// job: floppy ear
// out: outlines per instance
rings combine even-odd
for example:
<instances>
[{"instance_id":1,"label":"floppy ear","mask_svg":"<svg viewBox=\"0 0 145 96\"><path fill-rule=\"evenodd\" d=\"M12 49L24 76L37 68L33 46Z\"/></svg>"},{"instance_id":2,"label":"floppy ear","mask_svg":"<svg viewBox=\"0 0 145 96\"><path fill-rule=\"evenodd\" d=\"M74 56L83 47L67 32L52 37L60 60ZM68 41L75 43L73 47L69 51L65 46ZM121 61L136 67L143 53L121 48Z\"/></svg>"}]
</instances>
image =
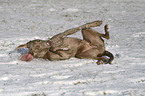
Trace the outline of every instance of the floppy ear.
<instances>
[{"instance_id":1,"label":"floppy ear","mask_svg":"<svg viewBox=\"0 0 145 96\"><path fill-rule=\"evenodd\" d=\"M21 44L23 45L19 45L16 49L15 47L15 51L20 48L22 47L26 47L26 44Z\"/></svg>"}]
</instances>

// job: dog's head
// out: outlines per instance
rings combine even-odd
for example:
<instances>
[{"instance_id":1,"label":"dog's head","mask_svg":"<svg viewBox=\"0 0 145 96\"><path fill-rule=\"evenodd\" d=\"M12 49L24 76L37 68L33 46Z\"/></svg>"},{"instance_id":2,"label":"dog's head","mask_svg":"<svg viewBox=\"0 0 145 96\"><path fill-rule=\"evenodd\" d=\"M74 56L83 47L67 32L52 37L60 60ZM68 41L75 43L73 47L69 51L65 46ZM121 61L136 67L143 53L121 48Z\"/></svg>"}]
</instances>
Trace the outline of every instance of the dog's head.
<instances>
[{"instance_id":1,"label":"dog's head","mask_svg":"<svg viewBox=\"0 0 145 96\"><path fill-rule=\"evenodd\" d=\"M42 40L36 39L38 40L34 40L22 45L18 46L16 49L16 51L19 51L20 53L24 53L26 54L21 54L22 56L21 55L20 60L25 61L31 61L31 60L35 58L33 57L39 58L43 58L45 54L50 50L48 49L52 46L52 42L47 40L48 41L44 40ZM27 53L26 51L27 48Z\"/></svg>"}]
</instances>

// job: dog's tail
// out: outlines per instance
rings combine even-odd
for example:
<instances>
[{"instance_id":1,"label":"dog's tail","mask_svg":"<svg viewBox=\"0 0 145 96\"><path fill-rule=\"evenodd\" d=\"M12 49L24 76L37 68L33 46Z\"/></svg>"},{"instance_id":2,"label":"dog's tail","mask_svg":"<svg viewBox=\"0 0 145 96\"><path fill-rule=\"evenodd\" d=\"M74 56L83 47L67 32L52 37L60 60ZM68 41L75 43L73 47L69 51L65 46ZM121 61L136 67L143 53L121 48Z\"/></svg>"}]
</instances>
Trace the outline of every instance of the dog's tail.
<instances>
[{"instance_id":1,"label":"dog's tail","mask_svg":"<svg viewBox=\"0 0 145 96\"><path fill-rule=\"evenodd\" d=\"M111 58L109 60L107 63L111 64L111 63L114 59L114 57L112 53L108 51L105 51L103 55L105 55Z\"/></svg>"}]
</instances>

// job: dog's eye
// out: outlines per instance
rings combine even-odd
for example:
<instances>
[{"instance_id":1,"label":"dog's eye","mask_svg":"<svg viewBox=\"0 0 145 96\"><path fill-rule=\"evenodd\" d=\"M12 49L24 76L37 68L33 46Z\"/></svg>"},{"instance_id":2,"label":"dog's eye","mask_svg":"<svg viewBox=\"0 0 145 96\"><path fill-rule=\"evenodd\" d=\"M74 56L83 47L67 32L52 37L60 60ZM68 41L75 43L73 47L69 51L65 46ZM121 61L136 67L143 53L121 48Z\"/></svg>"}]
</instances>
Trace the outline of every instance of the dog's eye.
<instances>
[{"instance_id":1,"label":"dog's eye","mask_svg":"<svg viewBox=\"0 0 145 96\"><path fill-rule=\"evenodd\" d=\"M46 44L49 45L50 45L48 41Z\"/></svg>"}]
</instances>

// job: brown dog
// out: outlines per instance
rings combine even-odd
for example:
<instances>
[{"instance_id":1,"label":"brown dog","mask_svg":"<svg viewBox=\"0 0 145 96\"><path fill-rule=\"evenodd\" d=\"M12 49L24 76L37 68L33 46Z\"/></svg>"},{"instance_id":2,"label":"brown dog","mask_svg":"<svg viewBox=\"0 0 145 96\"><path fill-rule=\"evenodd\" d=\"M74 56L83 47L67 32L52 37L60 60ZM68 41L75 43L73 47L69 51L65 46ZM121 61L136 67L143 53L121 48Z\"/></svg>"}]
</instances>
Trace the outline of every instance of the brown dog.
<instances>
[{"instance_id":1,"label":"brown dog","mask_svg":"<svg viewBox=\"0 0 145 96\"><path fill-rule=\"evenodd\" d=\"M103 39L101 37L108 39L109 39L109 36L108 27L106 24L105 29L105 34L101 34L94 30L89 27L93 27L100 26L102 23L102 21L93 21L95 22L88 23L84 25L80 26L76 28L70 29L62 33L56 35L49 40L34 40L27 43L23 45L18 46L17 48L24 47L29 48L29 53L22 56L20 59L25 61L29 61L33 59L33 57L37 58L41 58L51 60L61 60L68 59L72 57L82 58L93 59L98 60L98 63L99 65L100 61L106 61L106 59L107 58L101 57L105 55L111 58L110 59L107 63L111 63L114 58L112 54L110 52L106 51L105 52L105 47ZM65 37L67 36L75 33L80 30L82 30L83 40L77 38ZM30 55L31 53L31 57ZM28 57L29 55L29 59Z\"/></svg>"}]
</instances>

